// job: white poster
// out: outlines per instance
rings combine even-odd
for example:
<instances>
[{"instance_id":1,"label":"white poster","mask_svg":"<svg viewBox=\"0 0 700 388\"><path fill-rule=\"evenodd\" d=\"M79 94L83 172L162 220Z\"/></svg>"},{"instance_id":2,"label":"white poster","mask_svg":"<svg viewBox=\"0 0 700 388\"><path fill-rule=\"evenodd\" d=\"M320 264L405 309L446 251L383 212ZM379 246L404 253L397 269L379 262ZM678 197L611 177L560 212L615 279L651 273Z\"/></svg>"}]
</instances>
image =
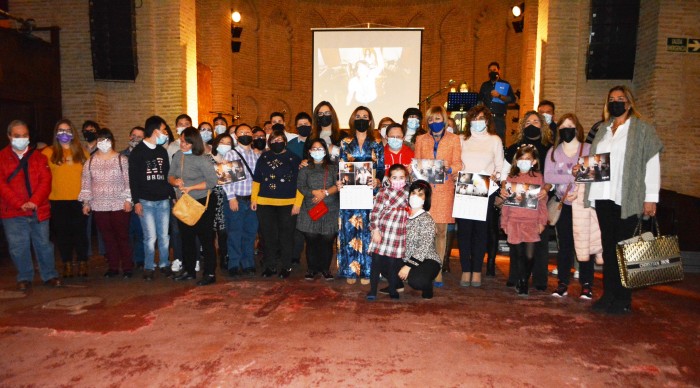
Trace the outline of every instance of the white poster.
<instances>
[{"instance_id":1,"label":"white poster","mask_svg":"<svg viewBox=\"0 0 700 388\"><path fill-rule=\"evenodd\" d=\"M340 191L340 209L373 209L373 183L375 171L372 168L372 162L345 162L341 161L339 164L339 179L342 184L342 188Z\"/></svg>"},{"instance_id":2,"label":"white poster","mask_svg":"<svg viewBox=\"0 0 700 388\"><path fill-rule=\"evenodd\" d=\"M480 174L465 172L459 172L457 181L455 185L455 196L452 216L456 218L485 221L488 209L488 203L491 185L490 176Z\"/></svg>"}]
</instances>

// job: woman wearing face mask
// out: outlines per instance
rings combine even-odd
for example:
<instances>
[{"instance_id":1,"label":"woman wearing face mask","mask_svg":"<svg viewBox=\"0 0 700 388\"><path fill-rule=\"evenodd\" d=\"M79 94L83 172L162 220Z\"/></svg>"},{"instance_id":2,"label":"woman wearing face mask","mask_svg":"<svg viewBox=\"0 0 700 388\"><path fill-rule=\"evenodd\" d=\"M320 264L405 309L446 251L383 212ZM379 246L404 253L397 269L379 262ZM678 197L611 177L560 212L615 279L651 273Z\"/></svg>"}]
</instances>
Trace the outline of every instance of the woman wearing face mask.
<instances>
[{"instance_id":1,"label":"woman wearing face mask","mask_svg":"<svg viewBox=\"0 0 700 388\"><path fill-rule=\"evenodd\" d=\"M388 126L386 135L387 143L384 147L385 169L386 171L392 164L401 164L408 168L409 167L414 156L414 152L408 145L404 144L404 134L402 126L395 123L393 123Z\"/></svg>"},{"instance_id":2,"label":"woman wearing face mask","mask_svg":"<svg viewBox=\"0 0 700 388\"><path fill-rule=\"evenodd\" d=\"M212 148L213 134L213 130L211 124L207 122L203 122L199 124L198 129L203 142L205 146L205 153L211 153Z\"/></svg>"},{"instance_id":3,"label":"woman wearing face mask","mask_svg":"<svg viewBox=\"0 0 700 388\"><path fill-rule=\"evenodd\" d=\"M409 190L409 204L410 208L406 230L406 247L404 265L399 272L399 278L409 284L413 289L420 290L424 299L431 299L433 295L433 280L439 273L441 264L440 255L436 252L435 243L435 223L430 214L432 189L429 183L419 179L411 184Z\"/></svg>"},{"instance_id":4,"label":"woman wearing face mask","mask_svg":"<svg viewBox=\"0 0 700 388\"><path fill-rule=\"evenodd\" d=\"M228 124L226 118L220 115L216 117L215 117L213 121L214 125L214 133L218 136L219 136L226 133Z\"/></svg>"},{"instance_id":5,"label":"woman wearing face mask","mask_svg":"<svg viewBox=\"0 0 700 388\"><path fill-rule=\"evenodd\" d=\"M325 141L318 138L307 141L304 154L308 164L300 169L297 181L298 190L304 197L301 209L297 219L296 228L303 233L306 241L308 269L304 279L312 280L319 274L326 280L334 280L330 272L330 266L333 254L333 244L338 232L339 197L336 185L338 178L338 165L330 161ZM328 212L317 220L312 220L308 211L322 201L328 208Z\"/></svg>"},{"instance_id":6,"label":"woman wearing face mask","mask_svg":"<svg viewBox=\"0 0 700 388\"><path fill-rule=\"evenodd\" d=\"M216 234L218 248L219 264L222 270L228 270L228 252L227 235L224 211L224 207L228 205L228 200L222 184L218 184L211 193L216 196L216 206L214 220L214 230ZM232 148L233 141L230 135L223 133L215 138L212 144L212 148L211 155L215 164L220 164L225 162L225 156Z\"/></svg>"},{"instance_id":7,"label":"woman wearing face mask","mask_svg":"<svg viewBox=\"0 0 700 388\"><path fill-rule=\"evenodd\" d=\"M313 138L320 138L324 140L328 146L330 156L332 161L337 161L340 150L340 144L342 140L348 136L347 132L340 129L337 115L335 110L329 101L321 101L315 108L313 112L312 123L312 132L310 136Z\"/></svg>"},{"instance_id":8,"label":"woman wearing face mask","mask_svg":"<svg viewBox=\"0 0 700 388\"><path fill-rule=\"evenodd\" d=\"M119 154L114 149L114 137L109 129L104 128L96 132L96 146L98 150L85 165L82 172L81 190L78 198L83 204L83 214L87 215L92 211L94 215L96 224L104 240L108 270L103 276L110 278L118 276L121 268L122 276L126 279L131 278L133 269L132 252L129 242L129 225L132 208L128 169L128 158Z\"/></svg>"},{"instance_id":9,"label":"woman wearing face mask","mask_svg":"<svg viewBox=\"0 0 700 388\"><path fill-rule=\"evenodd\" d=\"M280 130L274 130L268 139L269 151L263 152L256 164L254 172L251 199L251 209L256 212L259 221L261 233L264 237L265 249L263 277L270 277L277 274L281 279L287 279L291 273L291 255L294 249L294 241L295 221L293 216L299 214L303 196L297 189L297 178L301 161L299 157L286 150L286 138L284 132Z\"/></svg>"},{"instance_id":10,"label":"woman wearing face mask","mask_svg":"<svg viewBox=\"0 0 700 388\"><path fill-rule=\"evenodd\" d=\"M87 218L82 211L82 203L78 200L83 166L88 159L88 155L81 145L76 130L70 121L66 119L58 121L54 129L54 144L41 151L47 157L52 175L52 189L49 198L51 206L51 226L54 230L57 245L64 264L63 277L70 277L74 275L81 276L87 276L88 272L87 262L88 258L87 247ZM72 260L74 250L79 264L77 269L73 269Z\"/></svg>"},{"instance_id":11,"label":"woman wearing face mask","mask_svg":"<svg viewBox=\"0 0 700 388\"><path fill-rule=\"evenodd\" d=\"M211 162L211 157L205 154L205 147L199 132L195 127L188 127L180 135L180 150L174 154L168 176L168 182L177 189L178 194L186 193L206 207L202 216L194 225L190 226L178 220L183 253L183 271L174 279L178 281L192 280L196 278L196 262L199 257L196 242L198 237L204 257L202 278L196 285L203 286L215 283L216 261L214 251L213 225L216 205L216 199L211 196L211 190L217 185L217 177Z\"/></svg>"},{"instance_id":12,"label":"woman wearing face mask","mask_svg":"<svg viewBox=\"0 0 700 388\"><path fill-rule=\"evenodd\" d=\"M575 183L572 171L580 156L589 154L590 145L583 143L584 137L583 128L575 114L570 113L562 116L557 124L559 135L554 145L549 151L546 157L548 161L544 176L545 182L555 185L555 193L562 206L560 216L555 226L557 232L558 246L557 260L558 278L558 285L552 296L561 297L568 295L568 288L570 280L570 271L575 254L574 239L573 207L578 195L578 189L584 185ZM582 288L580 298L588 300L592 299L592 291L594 267L589 254L584 257L578 255L580 275L579 279ZM589 236L594 234L594 230L586 225ZM598 240L600 235L597 230ZM585 211L591 209L579 209ZM582 241L580 245L584 245Z\"/></svg>"},{"instance_id":13,"label":"woman wearing face mask","mask_svg":"<svg viewBox=\"0 0 700 388\"><path fill-rule=\"evenodd\" d=\"M305 142L311 133L311 117L305 112L299 112L295 118L295 125L298 136L288 142L287 149L296 155L301 159L303 156Z\"/></svg>"},{"instance_id":14,"label":"woman wearing face mask","mask_svg":"<svg viewBox=\"0 0 700 388\"><path fill-rule=\"evenodd\" d=\"M600 227L603 250L603 276L604 292L602 297L594 303L593 309L611 314L623 314L631 312L632 290L622 287L616 256L616 245L619 241L632 238L640 216L655 217L660 187L660 168L659 153L664 149L653 126L642 120L636 107L634 98L629 88L621 85L610 89L604 111L605 124L598 130L591 146L590 154L610 153L610 181L586 184L585 205L595 207ZM574 166L575 173L581 166Z\"/></svg>"},{"instance_id":15,"label":"woman wearing face mask","mask_svg":"<svg viewBox=\"0 0 700 388\"><path fill-rule=\"evenodd\" d=\"M427 133L426 129L422 128L421 124L423 117L422 112L417 108L409 108L404 111L402 126L404 130L405 136L404 140L410 144L416 144L417 136Z\"/></svg>"},{"instance_id":16,"label":"woman wearing face mask","mask_svg":"<svg viewBox=\"0 0 700 388\"><path fill-rule=\"evenodd\" d=\"M463 171L473 173L489 175L493 182L499 181L504 159L503 147L500 137L496 134L493 116L487 107L480 105L473 108L467 113L466 120L469 125L462 136L461 143L461 158L463 165ZM481 273L484 256L487 250L488 230L488 225L492 218L496 216L493 205L496 194L489 196L486 220L457 219L459 242L460 259L462 270L461 286L481 287ZM495 271L495 256L493 261L489 261L487 271Z\"/></svg>"},{"instance_id":17,"label":"woman wearing face mask","mask_svg":"<svg viewBox=\"0 0 700 388\"><path fill-rule=\"evenodd\" d=\"M520 121L519 127L516 133L514 143L505 150L505 161L512 161L519 147L526 144L532 144L537 150L539 155L546 155L551 147L553 142L553 135L543 116L535 111L527 111ZM539 291L545 291L547 287L548 275L549 243L551 232L551 227L546 226L541 234L539 242L535 243L534 263L532 273L532 282L535 289ZM510 287L514 286L519 279L517 279L514 259L512 255L513 250L511 248L511 255L509 277L506 285ZM552 185L545 182L539 194L538 199L542 199L550 195ZM541 157L539 168L541 172L546 168L547 158ZM506 171L501 173L504 177L509 171Z\"/></svg>"},{"instance_id":18,"label":"woman wearing face mask","mask_svg":"<svg viewBox=\"0 0 700 388\"><path fill-rule=\"evenodd\" d=\"M337 255L338 265L338 272L336 276L346 278L349 284L355 284L358 276L363 284L369 284L369 280L372 260L368 248L370 243L369 222L370 209L342 209L340 213L339 250ZM375 171L375 176L367 182L375 188L375 195L379 184L384 175L384 149L379 141L375 138L373 117L371 112L367 107L361 106L355 109L351 115L349 125L353 136L343 139L340 145L340 159L346 162L372 162L372 167Z\"/></svg>"},{"instance_id":19,"label":"woman wearing face mask","mask_svg":"<svg viewBox=\"0 0 700 388\"><path fill-rule=\"evenodd\" d=\"M426 114L426 124L430 132L417 137L415 145L415 159L431 159L444 161L445 179L444 184L434 184L432 188L432 196L436 200L432 202L431 214L436 224L436 246L437 252L444 252L447 248L447 233L448 225L455 222L452 213L454 198L454 176L462 169L461 152L461 145L459 136L446 131L447 113L442 106L432 106ZM440 273L436 279L437 286L442 286L442 274Z\"/></svg>"}]
</instances>

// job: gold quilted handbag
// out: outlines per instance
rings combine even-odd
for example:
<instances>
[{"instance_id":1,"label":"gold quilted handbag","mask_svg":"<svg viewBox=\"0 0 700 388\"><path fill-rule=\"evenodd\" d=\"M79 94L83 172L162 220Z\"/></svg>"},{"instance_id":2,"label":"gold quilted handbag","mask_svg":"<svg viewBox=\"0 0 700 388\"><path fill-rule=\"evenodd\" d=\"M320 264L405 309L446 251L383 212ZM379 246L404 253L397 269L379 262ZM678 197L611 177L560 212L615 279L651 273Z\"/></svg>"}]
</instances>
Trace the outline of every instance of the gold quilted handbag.
<instances>
[{"instance_id":1,"label":"gold quilted handbag","mask_svg":"<svg viewBox=\"0 0 700 388\"><path fill-rule=\"evenodd\" d=\"M616 250L622 285L627 288L636 288L683 280L683 271L678 240L677 236L661 236L657 220L654 218L657 234L649 233L641 234L641 217L634 236L635 237L618 243Z\"/></svg>"}]
</instances>

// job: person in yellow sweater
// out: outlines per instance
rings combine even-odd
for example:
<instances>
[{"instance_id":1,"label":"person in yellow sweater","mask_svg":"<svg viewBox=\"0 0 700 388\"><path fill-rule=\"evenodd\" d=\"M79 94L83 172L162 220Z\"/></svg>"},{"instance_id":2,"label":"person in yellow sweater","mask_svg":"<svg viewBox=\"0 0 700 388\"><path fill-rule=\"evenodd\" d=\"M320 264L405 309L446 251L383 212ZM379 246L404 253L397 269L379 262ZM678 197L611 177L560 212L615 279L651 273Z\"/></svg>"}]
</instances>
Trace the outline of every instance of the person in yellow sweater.
<instances>
[{"instance_id":1,"label":"person in yellow sweater","mask_svg":"<svg viewBox=\"0 0 700 388\"><path fill-rule=\"evenodd\" d=\"M54 140L53 145L43 149L42 153L47 157L52 176L52 185L49 197L51 208L51 225L54 230L55 239L64 265L63 276L68 278L74 275L87 277L87 218L82 212L82 205L78 198L81 188L81 178L83 166L89 157L82 147L76 130L70 120L62 119L57 122L54 129ZM78 264L77 271L73 266L73 251L76 255Z\"/></svg>"},{"instance_id":2,"label":"person in yellow sweater","mask_svg":"<svg viewBox=\"0 0 700 388\"><path fill-rule=\"evenodd\" d=\"M251 199L251 209L256 212L259 221L261 233L264 237L265 253L263 277L270 277L276 274L283 279L287 278L291 273L291 256L294 246L295 215L299 213L304 196L297 189L297 178L301 159L295 154L286 150L286 137L283 131L275 130L268 139L269 151L265 151L257 161L254 172ZM278 262L280 267L278 272Z\"/></svg>"}]
</instances>

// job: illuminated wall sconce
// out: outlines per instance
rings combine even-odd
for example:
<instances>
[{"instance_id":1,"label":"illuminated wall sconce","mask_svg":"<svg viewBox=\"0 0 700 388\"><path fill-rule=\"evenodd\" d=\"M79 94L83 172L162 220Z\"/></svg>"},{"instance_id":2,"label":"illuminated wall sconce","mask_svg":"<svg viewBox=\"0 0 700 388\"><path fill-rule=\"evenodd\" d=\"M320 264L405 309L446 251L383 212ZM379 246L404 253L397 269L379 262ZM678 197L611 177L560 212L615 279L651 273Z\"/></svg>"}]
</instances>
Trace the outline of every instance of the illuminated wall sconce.
<instances>
[{"instance_id":1,"label":"illuminated wall sconce","mask_svg":"<svg viewBox=\"0 0 700 388\"><path fill-rule=\"evenodd\" d=\"M520 4L513 6L512 11L513 18L512 25L516 33L522 33L524 26L524 3L520 3Z\"/></svg>"},{"instance_id":2,"label":"illuminated wall sconce","mask_svg":"<svg viewBox=\"0 0 700 388\"><path fill-rule=\"evenodd\" d=\"M241 42L236 40L241 38L243 28L237 25L241 20L241 14L237 11L232 11L231 16L231 52L235 53L239 52L241 47Z\"/></svg>"}]
</instances>

